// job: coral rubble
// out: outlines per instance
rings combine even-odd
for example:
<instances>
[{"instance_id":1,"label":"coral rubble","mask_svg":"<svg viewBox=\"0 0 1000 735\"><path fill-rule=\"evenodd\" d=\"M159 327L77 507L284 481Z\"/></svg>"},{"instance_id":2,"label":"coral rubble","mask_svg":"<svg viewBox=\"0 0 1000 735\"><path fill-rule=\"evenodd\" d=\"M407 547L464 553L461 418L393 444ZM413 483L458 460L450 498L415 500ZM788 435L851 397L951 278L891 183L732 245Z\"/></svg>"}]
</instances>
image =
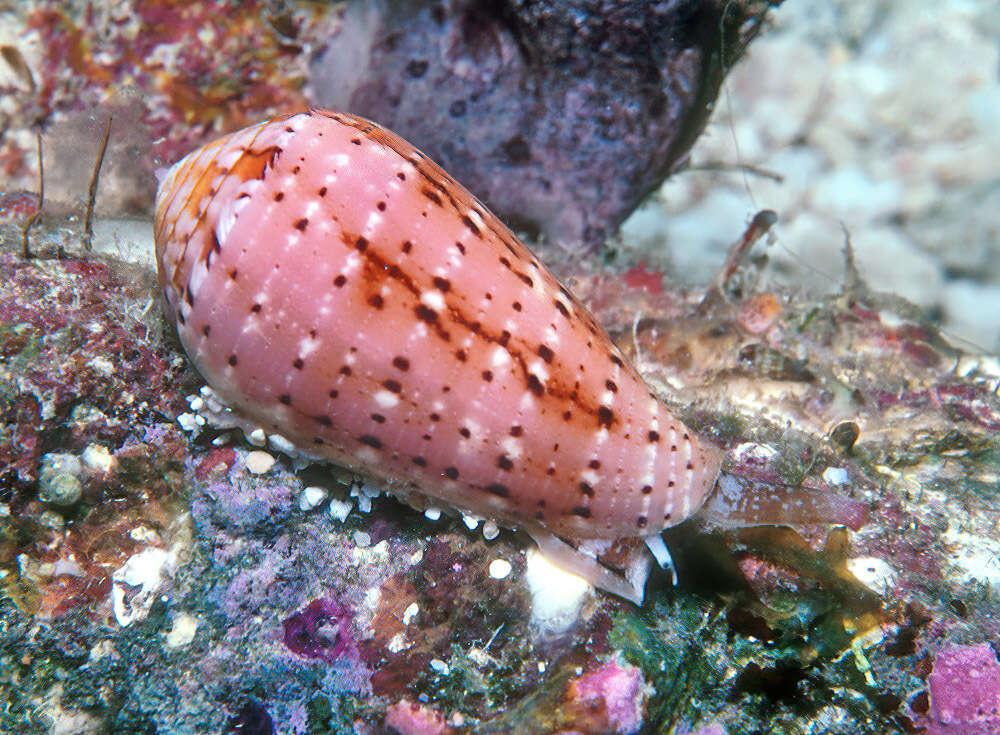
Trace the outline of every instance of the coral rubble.
<instances>
[{"instance_id":1,"label":"coral rubble","mask_svg":"<svg viewBox=\"0 0 1000 735\"><path fill-rule=\"evenodd\" d=\"M305 462L288 448L204 422L211 401L150 308L149 274L105 257L30 260L3 250L0 307L3 319L2 532L2 656L10 701L3 727L31 733L46 723L87 723L121 732L422 732L627 733L685 726L692 731L738 732L763 722L801 731L903 732L917 724L950 733L947 715L990 701L994 664L985 645L999 636L991 566L997 468L995 363L955 350L897 299L872 292L854 276L837 296L812 302L746 288L744 270L706 294L684 293L645 270L564 273L667 399L729 452L720 488L700 518L666 534L680 580L672 589L663 576L650 581L644 608L571 586L542 569L528 540L475 519L412 511L350 473ZM966 659L983 671L981 689L956 692L953 672ZM51 253L50 223L33 235Z\"/></svg>"}]
</instances>

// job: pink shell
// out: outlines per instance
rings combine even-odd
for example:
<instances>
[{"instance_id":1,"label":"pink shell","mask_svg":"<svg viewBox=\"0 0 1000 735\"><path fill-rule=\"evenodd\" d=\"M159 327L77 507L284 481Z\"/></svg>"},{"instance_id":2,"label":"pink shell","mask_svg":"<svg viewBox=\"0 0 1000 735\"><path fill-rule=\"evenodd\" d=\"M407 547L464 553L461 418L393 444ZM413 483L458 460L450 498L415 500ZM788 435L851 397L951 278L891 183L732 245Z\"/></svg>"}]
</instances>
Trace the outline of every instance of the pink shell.
<instances>
[{"instance_id":1,"label":"pink shell","mask_svg":"<svg viewBox=\"0 0 1000 735\"><path fill-rule=\"evenodd\" d=\"M310 453L385 479L416 486L423 494L476 514L577 539L613 539L653 535L693 514L714 484L721 460L719 449L695 436L663 406L593 318L514 235L471 194L409 143L371 122L345 114L314 110L257 124L196 150L172 167L159 188L155 226L159 274L169 315L175 318L181 342L200 373L225 401L268 431L280 433Z\"/></svg>"}]
</instances>

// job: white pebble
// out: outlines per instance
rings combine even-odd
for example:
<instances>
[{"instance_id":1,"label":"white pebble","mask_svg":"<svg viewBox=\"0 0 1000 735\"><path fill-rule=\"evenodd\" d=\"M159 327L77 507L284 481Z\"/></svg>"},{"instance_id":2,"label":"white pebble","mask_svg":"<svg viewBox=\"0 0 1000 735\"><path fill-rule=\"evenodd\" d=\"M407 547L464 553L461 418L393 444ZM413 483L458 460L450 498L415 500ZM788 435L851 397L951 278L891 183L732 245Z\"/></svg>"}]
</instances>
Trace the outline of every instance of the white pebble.
<instances>
[{"instance_id":1,"label":"white pebble","mask_svg":"<svg viewBox=\"0 0 1000 735\"><path fill-rule=\"evenodd\" d=\"M276 450L286 454L292 455L296 454L296 449L293 443L284 437L278 434L273 434L268 436L268 441L271 447Z\"/></svg>"},{"instance_id":2,"label":"white pebble","mask_svg":"<svg viewBox=\"0 0 1000 735\"><path fill-rule=\"evenodd\" d=\"M382 493L382 491L376 487L370 487L366 485L361 485L360 490L367 498L372 499L379 497Z\"/></svg>"},{"instance_id":3,"label":"white pebble","mask_svg":"<svg viewBox=\"0 0 1000 735\"><path fill-rule=\"evenodd\" d=\"M741 460L751 460L766 461L777 455L778 451L773 447L765 444L752 442L747 442L737 446L733 452L733 455Z\"/></svg>"},{"instance_id":4,"label":"white pebble","mask_svg":"<svg viewBox=\"0 0 1000 735\"><path fill-rule=\"evenodd\" d=\"M481 521L482 520L474 516L470 515L463 514L462 519L464 523L470 531L476 529Z\"/></svg>"},{"instance_id":5,"label":"white pebble","mask_svg":"<svg viewBox=\"0 0 1000 735\"><path fill-rule=\"evenodd\" d=\"M195 420L195 415L191 413L181 413L177 419L178 423L184 431L189 432L195 431L197 427Z\"/></svg>"},{"instance_id":6,"label":"white pebble","mask_svg":"<svg viewBox=\"0 0 1000 735\"><path fill-rule=\"evenodd\" d=\"M446 674L449 672L449 667L447 663L442 660L438 659L430 659L429 665L433 670L439 673Z\"/></svg>"},{"instance_id":7,"label":"white pebble","mask_svg":"<svg viewBox=\"0 0 1000 735\"><path fill-rule=\"evenodd\" d=\"M497 661L484 650L473 646L468 649L467 655L470 660L480 667L484 667Z\"/></svg>"},{"instance_id":8,"label":"white pebble","mask_svg":"<svg viewBox=\"0 0 1000 735\"><path fill-rule=\"evenodd\" d=\"M102 445L94 443L87 446L81 456L84 467L92 472L104 474L109 473L114 467L116 462L107 448Z\"/></svg>"},{"instance_id":9,"label":"white pebble","mask_svg":"<svg viewBox=\"0 0 1000 735\"><path fill-rule=\"evenodd\" d=\"M846 470L838 467L828 467L823 473L822 478L827 484L834 485L843 485L847 484L849 478Z\"/></svg>"},{"instance_id":10,"label":"white pebble","mask_svg":"<svg viewBox=\"0 0 1000 735\"><path fill-rule=\"evenodd\" d=\"M419 607L418 603L414 602L407 607L402 616L402 621L404 625L409 625L419 612Z\"/></svg>"},{"instance_id":11,"label":"white pebble","mask_svg":"<svg viewBox=\"0 0 1000 735\"><path fill-rule=\"evenodd\" d=\"M363 513L369 513L372 508L372 504L370 498L363 496L357 497L357 506L359 511Z\"/></svg>"},{"instance_id":12,"label":"white pebble","mask_svg":"<svg viewBox=\"0 0 1000 735\"><path fill-rule=\"evenodd\" d=\"M155 530L139 525L129 531L129 536L135 540L144 542L150 545L158 545L162 543L160 536Z\"/></svg>"},{"instance_id":13,"label":"white pebble","mask_svg":"<svg viewBox=\"0 0 1000 735\"><path fill-rule=\"evenodd\" d=\"M189 406L193 412L197 412L204 408L204 401L199 397L193 396L189 396L188 399Z\"/></svg>"},{"instance_id":14,"label":"white pebble","mask_svg":"<svg viewBox=\"0 0 1000 735\"><path fill-rule=\"evenodd\" d=\"M413 643L409 642L404 634L400 632L394 635L386 646L389 651L393 653L397 653L412 647Z\"/></svg>"},{"instance_id":15,"label":"white pebble","mask_svg":"<svg viewBox=\"0 0 1000 735\"><path fill-rule=\"evenodd\" d=\"M494 540L499 534L499 529L495 523L491 521L486 521L483 526L483 535L486 540Z\"/></svg>"},{"instance_id":16,"label":"white pebble","mask_svg":"<svg viewBox=\"0 0 1000 735\"><path fill-rule=\"evenodd\" d=\"M898 573L885 561L877 557L860 557L847 560L847 567L856 578L869 588L882 595L887 595L893 590Z\"/></svg>"},{"instance_id":17,"label":"white pebble","mask_svg":"<svg viewBox=\"0 0 1000 735\"><path fill-rule=\"evenodd\" d=\"M511 564L507 561L503 559L496 559L491 562L489 566L489 573L491 577L498 580L506 578L512 570Z\"/></svg>"},{"instance_id":18,"label":"white pebble","mask_svg":"<svg viewBox=\"0 0 1000 735\"><path fill-rule=\"evenodd\" d=\"M193 639L197 630L199 623L198 619L183 611L176 614L172 622L172 629L165 634L166 644L167 648L176 648L184 646L190 643Z\"/></svg>"},{"instance_id":19,"label":"white pebble","mask_svg":"<svg viewBox=\"0 0 1000 735\"><path fill-rule=\"evenodd\" d=\"M110 376L114 374L115 368L112 362L103 356L97 356L85 363L96 371L106 376Z\"/></svg>"},{"instance_id":20,"label":"white pebble","mask_svg":"<svg viewBox=\"0 0 1000 735\"><path fill-rule=\"evenodd\" d=\"M368 547L371 543L371 536L366 532L358 530L360 531L355 531L353 535L356 545L360 547Z\"/></svg>"},{"instance_id":21,"label":"white pebble","mask_svg":"<svg viewBox=\"0 0 1000 735\"><path fill-rule=\"evenodd\" d=\"M247 435L247 439L250 444L259 447L264 447L268 439L266 434L262 429L258 428L252 431Z\"/></svg>"},{"instance_id":22,"label":"white pebble","mask_svg":"<svg viewBox=\"0 0 1000 735\"><path fill-rule=\"evenodd\" d=\"M275 463L276 459L271 454L261 451L250 451L245 458L245 463L247 470L253 474L263 474L269 471Z\"/></svg>"},{"instance_id":23,"label":"white pebble","mask_svg":"<svg viewBox=\"0 0 1000 735\"><path fill-rule=\"evenodd\" d=\"M435 521L439 520L442 514L441 509L434 507L430 507L424 510L424 516L430 520Z\"/></svg>"},{"instance_id":24,"label":"white pebble","mask_svg":"<svg viewBox=\"0 0 1000 735\"><path fill-rule=\"evenodd\" d=\"M310 486L303 489L299 502L299 506L301 510L306 511L313 509L322 503L326 498L328 494L324 488L315 486Z\"/></svg>"},{"instance_id":25,"label":"white pebble","mask_svg":"<svg viewBox=\"0 0 1000 735\"><path fill-rule=\"evenodd\" d=\"M328 511L331 517L335 518L341 522L345 522L353 507L353 503L349 501L344 501L334 498L329 501L330 502Z\"/></svg>"}]
</instances>

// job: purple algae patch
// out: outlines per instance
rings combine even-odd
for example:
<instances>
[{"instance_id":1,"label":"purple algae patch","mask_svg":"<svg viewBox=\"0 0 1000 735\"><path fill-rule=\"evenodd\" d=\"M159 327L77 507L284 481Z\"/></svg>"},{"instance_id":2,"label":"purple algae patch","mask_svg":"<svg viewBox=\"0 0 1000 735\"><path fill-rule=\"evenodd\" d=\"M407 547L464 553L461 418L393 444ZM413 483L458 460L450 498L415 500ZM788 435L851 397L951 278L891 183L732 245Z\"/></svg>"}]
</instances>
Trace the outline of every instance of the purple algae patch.
<instances>
[{"instance_id":1,"label":"purple algae patch","mask_svg":"<svg viewBox=\"0 0 1000 735\"><path fill-rule=\"evenodd\" d=\"M254 533L272 534L287 521L294 509L293 496L297 483L293 474L279 466L265 477L248 474L242 461L235 461L226 473L200 485L199 492L192 501L193 514L196 522L203 531L207 532L211 529L221 529L242 535ZM192 460L190 469L195 473L197 465Z\"/></svg>"},{"instance_id":2,"label":"purple algae patch","mask_svg":"<svg viewBox=\"0 0 1000 735\"><path fill-rule=\"evenodd\" d=\"M327 598L321 598L312 602L304 609L290 616L283 621L283 640L289 650L302 657L322 660L328 663L333 663L351 648L350 616L347 610L340 604Z\"/></svg>"},{"instance_id":3,"label":"purple algae patch","mask_svg":"<svg viewBox=\"0 0 1000 735\"><path fill-rule=\"evenodd\" d=\"M927 726L926 735L995 735L1000 732L1000 664L994 651L987 642L976 645L955 647L939 652L935 659L932 673L928 678L930 705L927 721L919 724Z\"/></svg>"}]
</instances>

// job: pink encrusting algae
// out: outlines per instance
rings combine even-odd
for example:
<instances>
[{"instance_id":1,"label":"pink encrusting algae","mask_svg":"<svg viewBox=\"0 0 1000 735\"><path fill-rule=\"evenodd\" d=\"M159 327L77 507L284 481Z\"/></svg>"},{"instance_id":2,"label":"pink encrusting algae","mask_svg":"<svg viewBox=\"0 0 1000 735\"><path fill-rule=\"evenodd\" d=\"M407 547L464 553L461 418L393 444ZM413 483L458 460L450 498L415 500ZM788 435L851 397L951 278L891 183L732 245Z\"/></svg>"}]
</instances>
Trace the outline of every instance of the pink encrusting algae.
<instances>
[{"instance_id":1,"label":"pink encrusting algae","mask_svg":"<svg viewBox=\"0 0 1000 735\"><path fill-rule=\"evenodd\" d=\"M700 507L720 471L721 453L713 444L695 437L657 398L591 315L493 214L452 178L405 140L369 121L341 113L313 110L259 123L192 152L169 170L158 191L155 230L159 275L167 309L187 353L203 377L237 413L290 440L305 452L384 479L400 493L412 489L455 508L525 529L562 563L617 594L642 599L571 556L567 541L648 537L685 519Z\"/></svg>"}]
</instances>

